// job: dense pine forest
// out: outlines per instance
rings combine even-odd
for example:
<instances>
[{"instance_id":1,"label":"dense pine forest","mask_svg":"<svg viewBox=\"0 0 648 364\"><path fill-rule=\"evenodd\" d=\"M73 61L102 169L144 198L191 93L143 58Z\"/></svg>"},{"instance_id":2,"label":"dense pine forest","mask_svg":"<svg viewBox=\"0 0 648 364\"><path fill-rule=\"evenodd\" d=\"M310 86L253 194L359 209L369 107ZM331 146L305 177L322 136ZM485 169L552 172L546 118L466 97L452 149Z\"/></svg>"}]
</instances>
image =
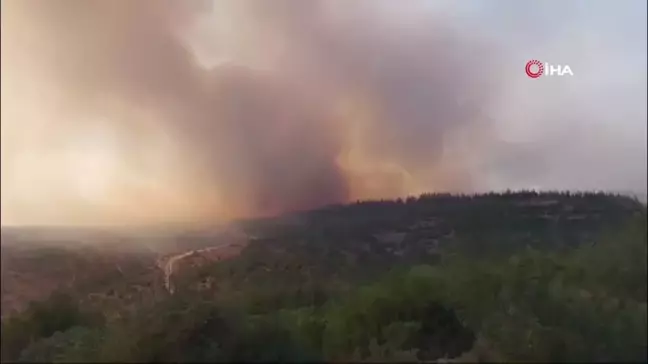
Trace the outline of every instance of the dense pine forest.
<instances>
[{"instance_id":1,"label":"dense pine forest","mask_svg":"<svg viewBox=\"0 0 648 364\"><path fill-rule=\"evenodd\" d=\"M632 198L612 194L522 191L473 195L428 194L399 200L363 201L273 218L241 221L236 224L251 240L236 257L184 267L172 280L176 290L172 295L161 288L162 280L143 253L133 249L117 272L105 264L105 275L68 284L5 319L2 324L2 360L33 362L158 362L279 361L283 362L432 361L445 362L511 361L647 361L647 240L646 205ZM72 261L90 278L93 264L83 263L69 249L43 248L43 264ZM130 294L136 282L142 289ZM104 266L95 262L96 271Z\"/></svg>"}]
</instances>

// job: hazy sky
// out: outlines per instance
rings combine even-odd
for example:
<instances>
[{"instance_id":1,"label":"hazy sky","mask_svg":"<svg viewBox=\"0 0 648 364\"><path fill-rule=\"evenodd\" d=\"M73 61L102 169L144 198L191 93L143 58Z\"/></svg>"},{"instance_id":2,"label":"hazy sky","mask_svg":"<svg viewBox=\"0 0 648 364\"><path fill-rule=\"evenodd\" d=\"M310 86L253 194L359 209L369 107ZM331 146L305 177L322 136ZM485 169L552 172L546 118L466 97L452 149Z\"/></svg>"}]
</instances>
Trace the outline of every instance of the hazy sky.
<instances>
[{"instance_id":1,"label":"hazy sky","mask_svg":"<svg viewBox=\"0 0 648 364\"><path fill-rule=\"evenodd\" d=\"M479 191L508 188L597 189L646 193L647 157L647 2L642 0L517 1L513 0L342 1L256 0L221 1L121 0L3 0L2 5L2 176L1 224L141 224L171 222L207 223L234 217L272 214L358 199L392 197L431 191ZM571 67L574 76L529 78L523 68L530 59Z\"/></svg>"}]
</instances>

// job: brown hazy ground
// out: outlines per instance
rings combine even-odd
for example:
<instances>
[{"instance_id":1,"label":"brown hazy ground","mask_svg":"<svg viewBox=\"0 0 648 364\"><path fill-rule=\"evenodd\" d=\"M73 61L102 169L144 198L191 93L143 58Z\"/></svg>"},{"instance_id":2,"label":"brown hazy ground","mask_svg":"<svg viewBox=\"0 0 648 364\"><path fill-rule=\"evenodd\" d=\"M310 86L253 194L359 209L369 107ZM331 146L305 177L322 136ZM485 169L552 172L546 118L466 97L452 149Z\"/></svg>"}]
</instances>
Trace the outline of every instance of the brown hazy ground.
<instances>
[{"instance_id":1,"label":"brown hazy ground","mask_svg":"<svg viewBox=\"0 0 648 364\"><path fill-rule=\"evenodd\" d=\"M101 233L97 232L97 240L93 242L90 230L75 234L71 232L59 233L59 239L55 239L53 233L39 237L33 232L20 234L21 229L12 229L13 236L3 234L1 275L2 281L2 319L25 309L29 302L43 300L56 290L61 289L74 293L81 301L96 305L109 316L129 306L151 301L167 295L172 290L175 276L187 269L209 263L231 258L239 254L248 242L247 236L238 229L232 227L198 239L179 238L171 232L161 237L170 241L155 243L155 237L146 236L145 231L136 237L125 235L115 238L106 237L100 242Z\"/></svg>"},{"instance_id":2,"label":"brown hazy ground","mask_svg":"<svg viewBox=\"0 0 648 364\"><path fill-rule=\"evenodd\" d=\"M95 295L105 295L109 283L114 284L113 290L123 292L138 291L137 287L146 287L152 297L156 286L162 287L162 275L155 266L155 256L151 254L137 254L131 251L114 249L102 249L95 246L87 247L64 247L58 246L40 247L28 244L22 248L18 246L2 247L2 318L25 309L28 303L45 299L55 290L62 289L80 292L82 301L96 299ZM131 299L122 296L125 302Z\"/></svg>"}]
</instances>

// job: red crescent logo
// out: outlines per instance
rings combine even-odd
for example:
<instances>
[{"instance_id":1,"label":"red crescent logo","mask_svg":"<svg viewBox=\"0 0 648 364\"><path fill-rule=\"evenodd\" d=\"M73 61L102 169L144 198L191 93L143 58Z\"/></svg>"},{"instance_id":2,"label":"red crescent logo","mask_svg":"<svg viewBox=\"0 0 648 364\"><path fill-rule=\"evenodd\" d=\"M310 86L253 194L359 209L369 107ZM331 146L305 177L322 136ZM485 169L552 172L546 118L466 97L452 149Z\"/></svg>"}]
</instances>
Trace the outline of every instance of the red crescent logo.
<instances>
[{"instance_id":1,"label":"red crescent logo","mask_svg":"<svg viewBox=\"0 0 648 364\"><path fill-rule=\"evenodd\" d=\"M527 75L531 78L536 78L540 77L543 73L544 71L544 67L542 63L540 61L536 60L530 60L526 65L525 70ZM534 65L538 67L538 70L535 72L532 71L531 68Z\"/></svg>"}]
</instances>

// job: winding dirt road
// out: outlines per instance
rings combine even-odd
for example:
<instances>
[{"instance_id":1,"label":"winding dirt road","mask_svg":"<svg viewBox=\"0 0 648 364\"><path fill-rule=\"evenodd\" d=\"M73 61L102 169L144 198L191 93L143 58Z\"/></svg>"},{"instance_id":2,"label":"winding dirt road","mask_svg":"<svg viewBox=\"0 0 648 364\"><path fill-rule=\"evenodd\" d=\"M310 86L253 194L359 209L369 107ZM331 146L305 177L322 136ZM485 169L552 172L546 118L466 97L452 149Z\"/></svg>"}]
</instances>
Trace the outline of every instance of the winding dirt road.
<instances>
[{"instance_id":1,"label":"winding dirt road","mask_svg":"<svg viewBox=\"0 0 648 364\"><path fill-rule=\"evenodd\" d=\"M183 252L163 258L158 261L158 266L163 269L164 277L164 284L166 289L170 294L174 294L175 290L172 280L173 274L177 271L178 263L189 257L200 255L201 256L211 257L210 260L218 260L228 258L238 254L247 244L249 240L246 234L240 230L237 230L226 233L232 237L228 238L228 242L220 244L215 246L191 250ZM218 250L222 250L224 254L217 254Z\"/></svg>"}]
</instances>

